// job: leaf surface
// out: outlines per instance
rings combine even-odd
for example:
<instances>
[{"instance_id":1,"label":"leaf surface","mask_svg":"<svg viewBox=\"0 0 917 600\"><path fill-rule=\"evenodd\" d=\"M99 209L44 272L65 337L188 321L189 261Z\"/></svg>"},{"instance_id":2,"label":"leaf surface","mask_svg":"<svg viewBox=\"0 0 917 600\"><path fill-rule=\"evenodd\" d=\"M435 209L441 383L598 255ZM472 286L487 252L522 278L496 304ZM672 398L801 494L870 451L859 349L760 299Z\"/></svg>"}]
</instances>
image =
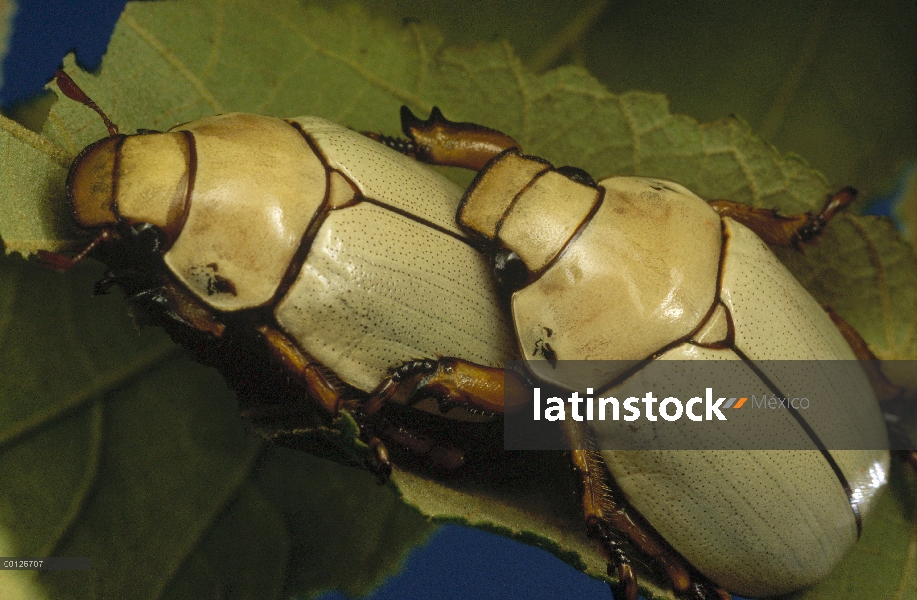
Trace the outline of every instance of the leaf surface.
<instances>
[{"instance_id":1,"label":"leaf surface","mask_svg":"<svg viewBox=\"0 0 917 600\"><path fill-rule=\"evenodd\" d=\"M9 534L7 556L92 556L91 572L42 572L36 581L53 598L118 597L145 598L179 597L186 593L208 597L227 587L249 598L282 597L285 592L307 594L338 586L353 594L365 593L399 563L406 550L424 539L428 529L425 519L401 503L391 488L379 488L368 474L304 454L268 446L243 431L233 397L216 371L194 364L157 329L133 330L124 301L116 296L93 297L90 291L101 273L99 265L82 265L63 276L12 257L0 262L0 360L5 367L0 372L0 472L0 530Z\"/></svg>"},{"instance_id":2,"label":"leaf surface","mask_svg":"<svg viewBox=\"0 0 917 600\"><path fill-rule=\"evenodd\" d=\"M102 565L91 588L101 596L209 596L231 587L259 597L311 593L332 585L361 592L396 565L405 548L426 536L426 520L395 501L391 489L376 490L367 475L294 453L263 448L242 434L231 398L216 373L188 363L157 331L132 331L123 302L88 296L99 269L88 265L62 277L15 258L6 258L0 288L0 355L6 365L0 403L0 456L13 474L0 487L0 524L22 550L89 553ZM638 92L613 95L581 68L567 67L537 75L525 69L506 43L488 43L468 49L445 47L439 31L416 23L399 25L352 7L328 11L291 2L190 0L129 4L116 29L99 75L83 73L68 58L67 71L126 133L141 128L160 129L217 112L242 111L282 116L321 115L356 129L396 134L398 108L405 103L421 115L438 105L450 119L479 122L514 135L529 153L585 168L595 175L638 174L676 179L708 198L727 198L790 212L816 209L828 191L825 179L798 157L781 155L736 118L705 124L671 113L663 96ZM911 250L882 222L847 215L804 255L784 257L811 291L856 326L881 358L915 358L914 319L917 314L917 263ZM508 534L546 548L595 576L605 572L601 561L583 535L569 491L570 479L562 459L520 466L518 478L499 482L440 482L402 471L394 479L403 500L434 520L463 522ZM66 165L85 145L106 135L96 114L64 98L53 106L40 136L1 120L0 141L8 158L0 169L0 231L9 253L79 247L62 198ZM893 492L875 517L889 556L908 552L910 514ZM42 575L38 582L57 596L76 596L84 583L72 574ZM868 589L874 575L848 567L831 579ZM226 555L227 547L249 547L246 555ZM665 598L665 593L648 583L647 595ZM114 531L122 532L116 545L105 546ZM914 572L903 565L897 571L909 581ZM861 543L851 556L871 551ZM110 517L122 503L124 514Z\"/></svg>"}]
</instances>

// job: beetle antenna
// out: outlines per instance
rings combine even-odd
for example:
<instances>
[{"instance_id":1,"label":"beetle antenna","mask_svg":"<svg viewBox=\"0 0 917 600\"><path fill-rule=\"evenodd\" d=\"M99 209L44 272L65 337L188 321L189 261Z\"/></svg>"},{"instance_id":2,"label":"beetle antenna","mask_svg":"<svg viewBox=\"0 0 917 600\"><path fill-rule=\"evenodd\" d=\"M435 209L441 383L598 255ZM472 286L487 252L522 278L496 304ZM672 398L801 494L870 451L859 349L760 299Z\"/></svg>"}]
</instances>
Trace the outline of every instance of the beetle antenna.
<instances>
[{"instance_id":1,"label":"beetle antenna","mask_svg":"<svg viewBox=\"0 0 917 600\"><path fill-rule=\"evenodd\" d=\"M97 105L72 79L65 71L59 68L56 72L56 81L60 89L68 98L81 103L89 107L99 114L108 129L110 137L119 134L118 128Z\"/></svg>"},{"instance_id":2,"label":"beetle antenna","mask_svg":"<svg viewBox=\"0 0 917 600\"><path fill-rule=\"evenodd\" d=\"M71 268L80 262L85 258L97 247L101 244L113 238L112 232L107 229L103 231L75 256L71 257L61 253L39 250L37 254L40 262L47 266L61 271L65 271Z\"/></svg>"}]
</instances>

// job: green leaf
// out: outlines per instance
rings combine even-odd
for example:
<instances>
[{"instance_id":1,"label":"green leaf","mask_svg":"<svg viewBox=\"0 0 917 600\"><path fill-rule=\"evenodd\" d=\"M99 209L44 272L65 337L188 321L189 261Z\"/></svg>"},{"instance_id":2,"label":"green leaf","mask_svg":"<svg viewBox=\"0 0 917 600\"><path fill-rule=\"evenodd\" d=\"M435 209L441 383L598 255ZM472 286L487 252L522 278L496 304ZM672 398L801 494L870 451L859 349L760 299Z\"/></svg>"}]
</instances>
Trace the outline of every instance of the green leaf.
<instances>
[{"instance_id":1,"label":"green leaf","mask_svg":"<svg viewBox=\"0 0 917 600\"><path fill-rule=\"evenodd\" d=\"M7 252L16 252L28 255L40 250L60 250L73 246L79 238L65 202L60 201L64 196L66 173L73 156L63 151L43 137L0 115L0 150L6 159L0 163L0 178L4 183L4 202L0 203L0 236L5 243ZM52 198L57 198L55 202L48 202Z\"/></svg>"},{"instance_id":2,"label":"green leaf","mask_svg":"<svg viewBox=\"0 0 917 600\"><path fill-rule=\"evenodd\" d=\"M5 259L0 290L0 358L5 366L0 409L0 458L14 475L0 484L0 528L19 549L92 554L105 569L96 569L91 588L102 596L219 595L221 589L256 590L248 595L308 594L332 585L359 593L394 567L407 546L425 537L427 521L395 501L391 488L376 490L368 475L297 454L262 448L241 434L232 400L218 376L179 357L159 331L132 331L123 301L88 297L99 270L88 265L61 277L14 258ZM514 135L528 152L601 175L634 173L676 179L708 198L727 198L790 212L816 209L829 190L825 179L798 157L781 155L736 118L705 124L671 113L664 96L639 92L611 94L582 68L566 67L538 75L524 68L506 43L488 43L465 49L444 46L441 33L428 26L372 18L356 7L328 11L294 2L257 3L243 0L130 3L117 26L99 74L83 73L69 57L64 67L123 130L161 129L205 115L236 110L281 116L319 115L357 129L396 134L401 103L423 114L436 104L452 119L479 122ZM916 358L912 327L917 308L917 259L886 224L847 215L803 256L790 256L795 271L814 293L860 329L882 358ZM515 477L440 482L402 471L393 476L400 497L434 520L471 523L539 545L597 577L605 572L601 559L584 537L564 460L535 456L516 464ZM23 253L79 245L68 225L62 190L65 167L83 146L107 134L98 117L84 106L63 98L52 107L40 137L4 119L0 135L8 159L0 169L0 231L8 251ZM42 574L36 583L56 596L78 595L82 582L75 574ZM872 520L899 534L912 514L891 504ZM861 581L867 590L873 573L838 571L832 581ZM887 535L886 553L905 554L908 540ZM671 597L643 579L648 597ZM242 545L250 552L227 557L225 549ZM164 531L152 525L165 517L175 524ZM119 531L119 542L106 547L109 532ZM844 266L847 259L863 263L854 271Z\"/></svg>"},{"instance_id":3,"label":"green leaf","mask_svg":"<svg viewBox=\"0 0 917 600\"><path fill-rule=\"evenodd\" d=\"M369 474L295 452L271 447L244 433L233 398L218 373L193 363L157 329L133 330L124 301L116 296L92 297L91 288L102 272L99 265L83 265L62 275L12 257L0 262L0 391L0 533L5 533L5 555L92 556L92 572L43 572L32 582L55 598L114 598L206 597L226 588L250 598L282 597L284 593L310 594L335 586L354 594L366 593L398 564L408 548L424 540L428 527L424 518L401 503L391 488L380 488Z\"/></svg>"},{"instance_id":4,"label":"green leaf","mask_svg":"<svg viewBox=\"0 0 917 600\"><path fill-rule=\"evenodd\" d=\"M881 3L776 0L769 2L723 2L712 0L682 3L665 0L649 0L645 2L613 2L585 40L585 65L613 90L646 89L665 92L677 110L707 120L734 113L751 123L761 137L786 151L798 152L824 173L833 186L852 185L871 197L907 161L917 156L917 130L912 123L917 96L917 74L912 66L917 47L917 14L911 0L892 0Z\"/></svg>"},{"instance_id":5,"label":"green leaf","mask_svg":"<svg viewBox=\"0 0 917 600\"><path fill-rule=\"evenodd\" d=\"M917 289L914 276L917 271L914 248L901 238L891 221L883 218L845 214L831 223L831 234L801 252L780 251L779 255L808 290L821 302L834 308L869 342L870 348L878 358L885 360L912 360L917 352ZM901 373L901 378L909 380L912 389L917 388L916 374Z\"/></svg>"},{"instance_id":6,"label":"green leaf","mask_svg":"<svg viewBox=\"0 0 917 600\"><path fill-rule=\"evenodd\" d=\"M389 0L373 8L394 18L434 22L442 27L448 45L466 45L506 38L526 64L538 70L571 61L584 66L609 90L649 90L667 95L676 111L708 122L733 113L751 124L757 135L785 150L800 154L825 175L833 187L854 186L872 198L903 165L917 157L917 133L913 119L917 88L913 59L917 52L917 15L912 0L890 0L878 3L779 0L748 2L646 0L639 2L572 0L560 3L549 0L528 0L521 11L517 0L495 0L473 6L449 0Z\"/></svg>"}]
</instances>

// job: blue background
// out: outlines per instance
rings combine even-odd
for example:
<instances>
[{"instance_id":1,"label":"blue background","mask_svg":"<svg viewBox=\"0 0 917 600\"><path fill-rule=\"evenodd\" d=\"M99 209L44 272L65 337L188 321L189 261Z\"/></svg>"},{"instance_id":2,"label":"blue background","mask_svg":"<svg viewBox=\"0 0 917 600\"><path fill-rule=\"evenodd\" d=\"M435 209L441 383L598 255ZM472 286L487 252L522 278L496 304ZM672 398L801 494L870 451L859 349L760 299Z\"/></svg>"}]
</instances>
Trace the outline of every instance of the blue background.
<instances>
[{"instance_id":1,"label":"blue background","mask_svg":"<svg viewBox=\"0 0 917 600\"><path fill-rule=\"evenodd\" d=\"M471 598L512 600L517 599L609 599L614 598L606 585L582 574L547 552L487 533L454 525L441 527L426 546L415 549L408 559L402 573L393 577L368 598L372 600L451 599ZM18 6L8 52L3 64L3 86L0 90L0 104L6 108L41 91L68 52L74 50L82 68L93 70L98 68L117 19L125 3L120 0L51 1L47 0L17 0ZM342 600L347 597L338 592L327 592L320 600Z\"/></svg>"}]
</instances>

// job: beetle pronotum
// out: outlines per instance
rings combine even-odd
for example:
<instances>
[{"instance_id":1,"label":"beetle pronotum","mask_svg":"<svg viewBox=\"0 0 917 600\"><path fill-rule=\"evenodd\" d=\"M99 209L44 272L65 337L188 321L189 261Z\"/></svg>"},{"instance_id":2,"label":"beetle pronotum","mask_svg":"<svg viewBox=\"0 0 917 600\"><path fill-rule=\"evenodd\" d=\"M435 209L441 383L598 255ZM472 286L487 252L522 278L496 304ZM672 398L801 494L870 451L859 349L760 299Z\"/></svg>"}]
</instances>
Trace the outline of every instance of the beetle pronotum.
<instances>
[{"instance_id":1,"label":"beetle pronotum","mask_svg":"<svg viewBox=\"0 0 917 600\"><path fill-rule=\"evenodd\" d=\"M253 352L286 394L305 396L320 419L345 410L355 415L373 455L367 461L382 479L390 468L387 445L400 445L444 468L458 468L464 459L463 450L413 429L388 409L395 398L434 413L459 408L448 418L474 421L477 413L500 414L505 408L503 363L534 343L547 318L558 336L540 344L539 361L528 366L533 376L547 376L542 364L566 358L602 358L575 341L593 333L604 341L620 339L627 327L640 326L640 344L618 344L612 358L644 359L687 346L710 352L727 349L747 358L754 351L739 339L756 318L728 299L743 287L727 279L761 260L801 307L808 333L819 338L807 347L811 358L853 358L853 353L825 313L779 264L752 230L770 243L795 244L811 237L855 195L848 188L829 198L820 214L785 218L725 201L708 204L677 184L658 180L615 178L595 183L588 174L521 155L513 138L480 126L447 122L437 110L423 123L405 110L401 115L407 142L376 136L365 137L321 119L306 117L284 120L234 113L189 122L166 132L124 136L108 123L111 135L87 147L72 164L66 187L77 223L97 235L74 259L45 253L44 260L62 269L92 253L110 266L98 290L116 284L179 340L219 366L221 353ZM761 573L725 568L678 541L658 518L639 490L623 489L630 503L602 491L619 466L615 456L586 451L575 441L588 433L567 423L565 431L581 486L587 524L629 600L636 598L636 582L624 537L663 568L679 596L698 598L728 596L726 589L747 594L777 593L801 587L824 575L840 554L813 568L781 576L779 566ZM689 276L646 280L664 296L679 293L688 316L667 324L591 311L589 319L566 319L563 309L546 315L542 308L571 306L551 277L569 267L563 261L575 255L608 281L628 276L592 264L602 250L604 207L624 216L620 233L633 244L641 233L638 215L626 213L641 193L660 206L679 206L681 218L653 223L674 240L661 259ZM465 194L421 165L390 150L387 145L423 161L478 169L478 178ZM869 503L848 499L853 511L835 533L812 532L848 546ZM869 454L845 477L863 487L856 474L871 465L887 466L887 452ZM723 227L740 252L755 256L731 267L722 248ZM91 101L60 71L58 81L63 93L88 105ZM749 458L747 467L769 473L778 467L771 459ZM507 322L500 293L512 293L513 325ZM826 478L841 490L848 483L833 466ZM705 251L686 251L698 231ZM236 389L259 393L236 375ZM568 290L589 302L589 287ZM430 308L427 297L449 299ZM585 244L584 251L564 253L575 244ZM485 257L493 259L495 279Z\"/></svg>"}]
</instances>

